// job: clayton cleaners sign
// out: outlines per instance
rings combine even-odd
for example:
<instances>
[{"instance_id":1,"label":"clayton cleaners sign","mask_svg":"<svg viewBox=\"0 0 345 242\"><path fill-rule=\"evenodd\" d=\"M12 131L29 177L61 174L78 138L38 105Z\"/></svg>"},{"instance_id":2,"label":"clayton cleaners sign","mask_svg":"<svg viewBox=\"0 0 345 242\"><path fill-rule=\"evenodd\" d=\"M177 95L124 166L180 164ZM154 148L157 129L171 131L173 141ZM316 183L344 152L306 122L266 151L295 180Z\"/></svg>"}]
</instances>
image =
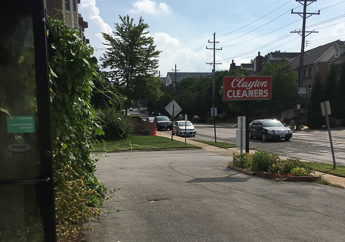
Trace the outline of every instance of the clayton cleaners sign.
<instances>
[{"instance_id":1,"label":"clayton cleaners sign","mask_svg":"<svg viewBox=\"0 0 345 242\"><path fill-rule=\"evenodd\" d=\"M257 77L224 77L224 83L223 87L224 91L224 100L267 100L271 99L271 76L259 76Z\"/></svg>"}]
</instances>

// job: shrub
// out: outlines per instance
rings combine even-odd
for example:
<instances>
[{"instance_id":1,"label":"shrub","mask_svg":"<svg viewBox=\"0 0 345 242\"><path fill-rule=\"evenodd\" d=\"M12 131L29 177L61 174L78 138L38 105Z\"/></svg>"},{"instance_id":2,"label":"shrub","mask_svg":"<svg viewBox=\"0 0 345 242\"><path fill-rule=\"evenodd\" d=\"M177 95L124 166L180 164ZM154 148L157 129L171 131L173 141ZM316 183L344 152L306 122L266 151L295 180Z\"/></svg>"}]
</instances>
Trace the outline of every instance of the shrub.
<instances>
[{"instance_id":1,"label":"shrub","mask_svg":"<svg viewBox=\"0 0 345 242\"><path fill-rule=\"evenodd\" d=\"M241 154L243 155L236 155L233 161L233 164L234 166L246 169L251 169L250 160L251 159L247 160L245 154Z\"/></svg>"},{"instance_id":2,"label":"shrub","mask_svg":"<svg viewBox=\"0 0 345 242\"><path fill-rule=\"evenodd\" d=\"M73 241L78 235L82 228L83 223L99 216L101 211L99 208L102 204L107 189L99 183L95 175L97 159L92 158L90 144L94 137L103 133L99 126L96 112L90 105L93 81L104 82L104 76L98 72L97 59L93 56L93 49L85 44L78 36L78 32L69 28L59 20L51 20L54 31L57 35L58 41L52 43L53 53L49 62L50 72L50 83L52 115L52 124L54 167L55 199L56 220L61 224L57 228L58 241Z\"/></svg>"},{"instance_id":3,"label":"shrub","mask_svg":"<svg viewBox=\"0 0 345 242\"><path fill-rule=\"evenodd\" d=\"M255 171L268 171L271 165L271 154L265 150L260 150L253 154L252 157L253 161L252 162L252 169Z\"/></svg>"},{"instance_id":4,"label":"shrub","mask_svg":"<svg viewBox=\"0 0 345 242\"><path fill-rule=\"evenodd\" d=\"M290 159L284 160L282 162L281 169L279 173L282 174L291 174L291 172L294 168L303 167L305 167L304 166L299 159L292 158L288 158Z\"/></svg>"},{"instance_id":5,"label":"shrub","mask_svg":"<svg viewBox=\"0 0 345 242\"><path fill-rule=\"evenodd\" d=\"M295 127L294 121L292 119L289 124L289 128L293 130Z\"/></svg>"},{"instance_id":6,"label":"shrub","mask_svg":"<svg viewBox=\"0 0 345 242\"><path fill-rule=\"evenodd\" d=\"M279 172L281 168L281 164L282 160L278 155L279 154L275 153L271 155L271 164L268 170L268 172L272 173L273 174L279 173Z\"/></svg>"},{"instance_id":7,"label":"shrub","mask_svg":"<svg viewBox=\"0 0 345 242\"><path fill-rule=\"evenodd\" d=\"M138 115L131 115L126 117L130 118L128 119L134 120L143 121L142 117Z\"/></svg>"},{"instance_id":8,"label":"shrub","mask_svg":"<svg viewBox=\"0 0 345 242\"><path fill-rule=\"evenodd\" d=\"M148 129L144 129L143 132L144 135L149 136L151 133L152 132Z\"/></svg>"},{"instance_id":9,"label":"shrub","mask_svg":"<svg viewBox=\"0 0 345 242\"><path fill-rule=\"evenodd\" d=\"M291 175L294 176L307 176L308 174L305 168L298 167L300 168L293 168L291 171Z\"/></svg>"},{"instance_id":10,"label":"shrub","mask_svg":"<svg viewBox=\"0 0 345 242\"><path fill-rule=\"evenodd\" d=\"M128 117L123 115L122 112L117 112L115 108L113 107L109 107L102 110L98 110L98 115L99 117L102 121L103 130L105 134L100 137L107 139L119 139L127 137L129 135L133 134L134 127L131 121L131 118Z\"/></svg>"}]
</instances>

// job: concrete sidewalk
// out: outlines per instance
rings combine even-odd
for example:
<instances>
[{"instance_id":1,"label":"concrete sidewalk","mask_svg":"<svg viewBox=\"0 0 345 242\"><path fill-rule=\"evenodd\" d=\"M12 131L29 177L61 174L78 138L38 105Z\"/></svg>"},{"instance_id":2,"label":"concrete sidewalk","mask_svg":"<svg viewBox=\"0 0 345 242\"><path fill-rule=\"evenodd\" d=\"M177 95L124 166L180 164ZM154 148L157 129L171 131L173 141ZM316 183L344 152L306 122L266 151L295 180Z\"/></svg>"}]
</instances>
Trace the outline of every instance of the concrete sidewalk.
<instances>
[{"instance_id":1,"label":"concrete sidewalk","mask_svg":"<svg viewBox=\"0 0 345 242\"><path fill-rule=\"evenodd\" d=\"M228 157L230 163L232 160L233 154L234 152L236 156L240 154L240 148L238 147L225 149L199 142L195 141L191 139L187 138L187 143L190 144L200 147L205 150L216 154L221 156ZM315 174L320 176L328 181L333 184L339 185L345 187L345 178L319 172L316 171ZM165 134L167 133L157 131L155 135L163 137L171 138L171 134ZM185 142L185 138L174 135L173 139L178 141ZM248 151L251 154L253 154L257 151L253 150ZM245 147L242 152L245 153ZM286 157L281 157L284 158Z\"/></svg>"}]
</instances>

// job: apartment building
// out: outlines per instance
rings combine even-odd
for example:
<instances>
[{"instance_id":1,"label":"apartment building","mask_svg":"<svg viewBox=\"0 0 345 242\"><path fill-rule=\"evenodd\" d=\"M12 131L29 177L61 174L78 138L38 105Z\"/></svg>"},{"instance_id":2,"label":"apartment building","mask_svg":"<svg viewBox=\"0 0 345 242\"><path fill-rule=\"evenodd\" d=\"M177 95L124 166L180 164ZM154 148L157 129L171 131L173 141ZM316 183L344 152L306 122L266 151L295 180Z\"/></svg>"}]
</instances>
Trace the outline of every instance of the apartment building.
<instances>
[{"instance_id":1,"label":"apartment building","mask_svg":"<svg viewBox=\"0 0 345 242\"><path fill-rule=\"evenodd\" d=\"M62 20L65 24L71 28L73 28L79 32L79 37L83 39L88 45L89 41L89 40L85 38L84 34L84 30L89 27L87 22L86 22L78 11L78 5L80 2L80 0L45 0L45 3L47 14L48 15L54 19Z\"/></svg>"}]
</instances>

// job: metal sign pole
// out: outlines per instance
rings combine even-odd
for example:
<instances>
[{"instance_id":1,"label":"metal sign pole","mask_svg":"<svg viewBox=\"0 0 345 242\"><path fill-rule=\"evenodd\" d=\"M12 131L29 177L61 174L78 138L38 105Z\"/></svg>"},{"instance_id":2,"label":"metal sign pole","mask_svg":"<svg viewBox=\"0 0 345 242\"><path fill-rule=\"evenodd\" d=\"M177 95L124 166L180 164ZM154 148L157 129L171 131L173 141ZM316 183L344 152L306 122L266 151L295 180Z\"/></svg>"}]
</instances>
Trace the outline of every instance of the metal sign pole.
<instances>
[{"instance_id":1,"label":"metal sign pole","mask_svg":"<svg viewBox=\"0 0 345 242\"><path fill-rule=\"evenodd\" d=\"M186 145L186 131L187 119L187 115L186 113L185 120L185 147Z\"/></svg>"},{"instance_id":2,"label":"metal sign pole","mask_svg":"<svg viewBox=\"0 0 345 242\"><path fill-rule=\"evenodd\" d=\"M328 116L328 112L326 102L324 102L325 114L326 119L326 123L328 131L329 137L331 148L332 155L333 161L333 169L337 168L336 167L336 163L335 160L334 151L333 147L331 134L329 121Z\"/></svg>"},{"instance_id":3,"label":"metal sign pole","mask_svg":"<svg viewBox=\"0 0 345 242\"><path fill-rule=\"evenodd\" d=\"M240 133L240 153L242 156L243 144L243 117L241 117L240 120L240 126L241 124Z\"/></svg>"},{"instance_id":4,"label":"metal sign pole","mask_svg":"<svg viewBox=\"0 0 345 242\"><path fill-rule=\"evenodd\" d=\"M173 105L172 114L172 127L171 132L172 130L171 135L171 141L173 141L173 133L174 119L174 109L175 105Z\"/></svg>"}]
</instances>

